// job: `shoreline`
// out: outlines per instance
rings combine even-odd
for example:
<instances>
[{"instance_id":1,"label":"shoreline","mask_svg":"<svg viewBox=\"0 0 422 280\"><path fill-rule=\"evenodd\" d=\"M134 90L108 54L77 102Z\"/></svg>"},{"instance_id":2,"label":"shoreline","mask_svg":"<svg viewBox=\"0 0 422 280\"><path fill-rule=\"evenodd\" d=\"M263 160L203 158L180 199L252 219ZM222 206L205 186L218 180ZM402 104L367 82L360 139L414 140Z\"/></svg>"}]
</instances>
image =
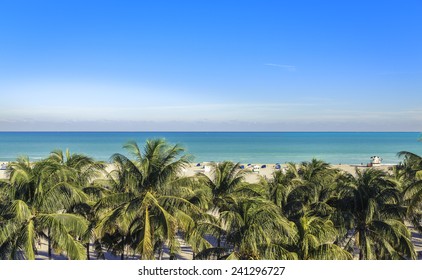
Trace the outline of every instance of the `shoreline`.
<instances>
[{"instance_id":1,"label":"shoreline","mask_svg":"<svg viewBox=\"0 0 422 280\"><path fill-rule=\"evenodd\" d=\"M280 170L286 169L287 165L286 163L282 164L279 164L280 168L276 170L276 164L257 164L244 165L245 169L243 169L248 171L245 176L245 180L250 183L255 183L259 181L262 176L267 179L272 177L272 175L275 171ZM356 168L360 169L364 169L373 168L380 169L387 172L394 166L397 164L385 164L370 166L365 165L347 164L330 164L330 167L336 169L355 175ZM201 166L196 166L196 164L190 164L188 168L184 171L183 175L188 176L192 176L198 173L210 174L210 171L206 171L205 166L210 163L201 163ZM254 171L254 166L259 166L258 170ZM263 165L267 167L262 168Z\"/></svg>"},{"instance_id":2,"label":"shoreline","mask_svg":"<svg viewBox=\"0 0 422 280\"><path fill-rule=\"evenodd\" d=\"M277 164L247 163L249 164L239 164L244 166L244 170L248 171L245 176L245 180L250 183L254 183L258 182L261 177L267 178L271 178L274 171L286 169L287 165L286 163L278 164L280 169L276 169ZM366 165L350 164L330 164L331 168L338 169L351 174L355 175L356 168L360 169L375 168L380 169L387 172L393 167L398 164L383 164L371 166ZM201 162L199 167L197 163L190 163L188 167L183 170L181 175L189 177L199 173L211 174L209 167L211 162ZM7 170L0 170L0 179L8 179ZM113 170L113 164L108 163L106 167L106 171L109 172ZM8 164L8 162L0 162L0 166L3 164ZM260 167L254 169L255 166Z\"/></svg>"}]
</instances>

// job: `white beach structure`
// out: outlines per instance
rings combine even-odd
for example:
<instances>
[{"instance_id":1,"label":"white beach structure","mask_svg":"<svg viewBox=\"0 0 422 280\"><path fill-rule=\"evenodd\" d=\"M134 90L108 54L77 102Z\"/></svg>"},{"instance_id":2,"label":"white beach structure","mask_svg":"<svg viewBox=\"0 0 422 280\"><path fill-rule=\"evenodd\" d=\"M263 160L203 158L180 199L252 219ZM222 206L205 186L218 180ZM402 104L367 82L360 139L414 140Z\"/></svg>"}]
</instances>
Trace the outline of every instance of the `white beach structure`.
<instances>
[{"instance_id":1,"label":"white beach structure","mask_svg":"<svg viewBox=\"0 0 422 280\"><path fill-rule=\"evenodd\" d=\"M372 156L371 159L372 162L371 163L376 166L376 165L380 165L383 159L381 157L377 156Z\"/></svg>"}]
</instances>

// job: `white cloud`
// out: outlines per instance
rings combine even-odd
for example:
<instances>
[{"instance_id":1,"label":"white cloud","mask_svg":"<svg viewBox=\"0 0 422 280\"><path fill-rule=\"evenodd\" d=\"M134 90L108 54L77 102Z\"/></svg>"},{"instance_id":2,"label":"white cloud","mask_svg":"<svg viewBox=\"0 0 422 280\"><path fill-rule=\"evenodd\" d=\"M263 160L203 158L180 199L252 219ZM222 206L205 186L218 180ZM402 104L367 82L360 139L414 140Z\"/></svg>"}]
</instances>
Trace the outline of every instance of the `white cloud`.
<instances>
[{"instance_id":1,"label":"white cloud","mask_svg":"<svg viewBox=\"0 0 422 280\"><path fill-rule=\"evenodd\" d=\"M296 70L296 66L290 65L276 64L270 63L264 64L267 66L282 68L290 72L295 72Z\"/></svg>"},{"instance_id":2,"label":"white cloud","mask_svg":"<svg viewBox=\"0 0 422 280\"><path fill-rule=\"evenodd\" d=\"M94 82L65 83L53 82L45 82L16 83L12 86L0 85L0 96L11 96L2 100L2 110L0 110L0 130L40 128L45 130L83 128L90 129L119 130L156 127L165 130L218 130L222 129L245 130L303 130L330 127L335 131L337 122L339 129L353 128L358 130L359 124L364 128L368 123L376 130L386 129L390 126L400 130L419 127L417 123L422 123L422 109L403 107L391 108L379 102L374 110L372 102L364 102L353 95L348 96L326 97L309 94L305 96L292 93L280 89L278 95L265 93L265 89L253 95L245 94L239 99L227 98L220 93L208 94L201 90L188 92L170 88L158 88L139 85L130 85ZM286 71L295 71L296 67L291 65L265 64L266 66L282 68Z\"/></svg>"}]
</instances>

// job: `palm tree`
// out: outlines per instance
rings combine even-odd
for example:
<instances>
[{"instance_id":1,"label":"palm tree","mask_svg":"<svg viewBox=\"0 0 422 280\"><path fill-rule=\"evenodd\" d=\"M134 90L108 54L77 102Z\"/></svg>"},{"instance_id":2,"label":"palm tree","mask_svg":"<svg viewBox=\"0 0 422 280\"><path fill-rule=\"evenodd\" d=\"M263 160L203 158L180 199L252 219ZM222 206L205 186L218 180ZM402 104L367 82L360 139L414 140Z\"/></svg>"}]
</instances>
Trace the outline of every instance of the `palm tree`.
<instances>
[{"instance_id":1,"label":"palm tree","mask_svg":"<svg viewBox=\"0 0 422 280\"><path fill-rule=\"evenodd\" d=\"M282 252L296 252L297 258L302 259L348 259L352 256L340 247L335 244L339 233L334 222L336 215L335 203L336 199L335 193L336 181L338 171L332 168L325 162L314 159L310 162L303 162L298 165L291 163L288 164L287 171L275 171L272 178L267 181L270 200L278 207L280 214L287 217L294 225L295 230L297 233L293 239L286 243L286 240L279 241L274 248L282 248Z\"/></svg>"},{"instance_id":2,"label":"palm tree","mask_svg":"<svg viewBox=\"0 0 422 280\"><path fill-rule=\"evenodd\" d=\"M279 207L281 212L285 215L289 216L290 213L295 213L302 208L302 202L297 203L296 199L292 199L292 196L296 187L300 186L303 182L298 172L297 166L293 163L288 163L287 167L287 171L277 170L274 172L272 178L268 178L264 183L268 191L268 197L275 205Z\"/></svg>"},{"instance_id":3,"label":"palm tree","mask_svg":"<svg viewBox=\"0 0 422 280\"><path fill-rule=\"evenodd\" d=\"M213 215L217 217L216 224L212 226L214 233L217 233L217 248L221 248L221 241L225 234L224 222L220 216L221 212L228 212L235 206L237 197L244 190L246 190L244 181L245 171L240 168L240 164L229 161L223 161L225 162L211 164L211 176L201 173L198 174L200 182L210 189L209 190L211 205L209 212Z\"/></svg>"},{"instance_id":4,"label":"palm tree","mask_svg":"<svg viewBox=\"0 0 422 280\"><path fill-rule=\"evenodd\" d=\"M71 185L64 182L57 181L55 174L58 169L55 165L46 160L34 163L30 162L28 158L21 157L11 165L10 182L7 188L7 198L0 212L2 224L0 231L0 237L1 257L9 259L35 259L35 243L42 237L47 239L49 243L49 258L51 258L51 247L62 250L72 259L85 259L83 247L77 239L81 237L87 228L87 221L82 217L77 215L65 213L64 210L74 203L85 199L84 195L77 190Z\"/></svg>"},{"instance_id":5,"label":"palm tree","mask_svg":"<svg viewBox=\"0 0 422 280\"><path fill-rule=\"evenodd\" d=\"M398 156L404 158L403 162L399 165L395 167L394 172L396 180L400 183L403 194L404 204L407 208L407 218L413 226L418 232L422 233L422 227L421 223L422 215L422 157L410 152L403 151L398 153Z\"/></svg>"},{"instance_id":6,"label":"palm tree","mask_svg":"<svg viewBox=\"0 0 422 280\"><path fill-rule=\"evenodd\" d=\"M422 178L422 157L416 154L406 151L402 151L398 153L397 154L398 157L403 157L404 159L401 165L398 166L399 169L404 171L404 174L409 181L421 180Z\"/></svg>"},{"instance_id":7,"label":"palm tree","mask_svg":"<svg viewBox=\"0 0 422 280\"><path fill-rule=\"evenodd\" d=\"M314 211L316 215L323 217L329 217L335 210L333 206L336 194L336 179L339 171L333 168L328 164L323 161L314 159L310 162L303 162L298 165L289 162L286 173L280 170L273 173L273 177L267 181L270 200L282 209L283 213L289 217L297 216L302 217L306 211L310 210Z\"/></svg>"},{"instance_id":8,"label":"palm tree","mask_svg":"<svg viewBox=\"0 0 422 280\"><path fill-rule=\"evenodd\" d=\"M192 216L202 211L191 200L194 192L190 189L186 180L180 178L183 169L189 162L188 156L182 155L183 149L178 145L170 145L161 139L147 140L143 153L135 142L129 142L124 146L136 159L132 161L122 154L114 154L111 159L116 168L110 175L109 187L116 191L110 195L100 199L96 206L100 220L97 228L103 235L120 236L121 244L120 252L123 253L125 246L129 246L134 252L139 253L142 259L155 259L155 252L165 244L169 246L171 254L175 254L180 247L175 234L178 230L183 231L188 228L194 223Z\"/></svg>"},{"instance_id":9,"label":"palm tree","mask_svg":"<svg viewBox=\"0 0 422 280\"><path fill-rule=\"evenodd\" d=\"M273 204L266 199L266 189L261 184L250 184L245 182L244 177L246 173L244 170L240 169L240 165L229 161L212 164L212 170L210 176L203 174L199 174L200 181L210 189L212 205L209 211L215 217L214 224L207 223L208 234L215 235L217 242L216 247L212 248L207 248L198 254L197 258L244 258L249 259L262 258L268 255L267 250L272 243L273 238L283 233L287 235L291 235L291 226L288 221L278 214ZM223 245L222 239L226 240ZM203 223L198 226L202 227Z\"/></svg>"},{"instance_id":10,"label":"palm tree","mask_svg":"<svg viewBox=\"0 0 422 280\"><path fill-rule=\"evenodd\" d=\"M297 228L298 236L297 240L294 245L294 251L298 253L298 258L302 260L308 260L312 259L317 260L329 260L352 259L352 255L342 248L335 244L338 234L338 232L331 220L308 214L299 218L295 223Z\"/></svg>"},{"instance_id":11,"label":"palm tree","mask_svg":"<svg viewBox=\"0 0 422 280\"><path fill-rule=\"evenodd\" d=\"M239 163L236 164L229 161L225 161L220 163L211 163L211 177L203 173L199 173L198 175L201 181L210 189L212 208L211 210L214 212L226 209L230 207L234 200L233 194L237 192L241 187L245 185L244 182L245 171L241 169Z\"/></svg>"},{"instance_id":12,"label":"palm tree","mask_svg":"<svg viewBox=\"0 0 422 280\"><path fill-rule=\"evenodd\" d=\"M61 180L75 183L80 189L89 186L92 181L97 178L101 175L105 167L105 163L96 161L92 158L82 154L72 153L67 149L65 153L61 150L56 150L52 151L47 159L48 160L62 168L60 173L64 178Z\"/></svg>"},{"instance_id":13,"label":"palm tree","mask_svg":"<svg viewBox=\"0 0 422 280\"><path fill-rule=\"evenodd\" d=\"M357 178L350 176L348 182L343 180L343 184L339 188L341 197L339 205L343 206L342 211L347 215L352 217L352 226L348 235L349 240L347 245L354 240L359 251L359 259L415 259L416 255L411 240L410 234L403 221L404 212L401 206L400 193L398 189L383 171L375 169L369 169L363 172L356 170Z\"/></svg>"},{"instance_id":14,"label":"palm tree","mask_svg":"<svg viewBox=\"0 0 422 280\"><path fill-rule=\"evenodd\" d=\"M97 223L93 207L97 201L104 193L108 193L108 190L103 188L100 184L96 184L96 180L100 180L106 166L103 162L96 161L92 158L82 154L72 153L67 149L65 153L61 150L55 150L51 152L47 160L60 168L56 175L60 178L59 180L65 181L86 194L87 199L78 201L73 205L66 209L66 213L74 213L82 216L89 221L89 226L87 231L83 236L85 243L87 259L90 259L90 241L95 235L94 229ZM98 244L98 240L93 239L94 244ZM101 251L96 253L101 256Z\"/></svg>"},{"instance_id":15,"label":"palm tree","mask_svg":"<svg viewBox=\"0 0 422 280\"><path fill-rule=\"evenodd\" d=\"M277 207L264 198L255 197L249 198L242 198L237 202L237 206L235 210L222 212L221 215L226 223L227 231L227 243L231 245L236 258L241 259L270 259L274 258L269 251L275 240L286 240L294 238L296 232L293 226L284 216L280 215ZM285 252L277 257L285 259L294 258L290 252Z\"/></svg>"}]
</instances>

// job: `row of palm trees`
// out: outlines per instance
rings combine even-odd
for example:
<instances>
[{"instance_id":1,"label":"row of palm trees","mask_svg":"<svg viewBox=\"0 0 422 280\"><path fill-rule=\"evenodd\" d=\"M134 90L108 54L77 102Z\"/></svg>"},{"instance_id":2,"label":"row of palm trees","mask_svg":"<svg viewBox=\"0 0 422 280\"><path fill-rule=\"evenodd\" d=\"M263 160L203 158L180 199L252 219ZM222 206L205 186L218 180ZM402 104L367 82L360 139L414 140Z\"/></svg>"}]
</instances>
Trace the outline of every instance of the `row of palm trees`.
<instances>
[{"instance_id":1,"label":"row of palm trees","mask_svg":"<svg viewBox=\"0 0 422 280\"><path fill-rule=\"evenodd\" d=\"M124 146L132 156L114 154L111 158L113 168L84 155L54 150L48 158L33 163L23 157L9 165L10 179L0 182L0 259L34 259L37 254L38 242L47 241L48 257L52 259L52 253L62 253L70 259L90 259L90 252L95 252L97 258L103 258L106 251L123 259L133 256L143 259L161 259L166 249L173 259L180 251L181 239L191 247L194 259L411 259L417 258L406 222L421 232L422 174L422 158L409 152L400 152L403 162L389 174L378 169L357 170L354 175L333 168L328 164L319 160L288 165L287 171L275 171L272 178L262 178L257 184L245 181L246 172L238 164L228 161L213 164L210 176L202 173L189 177L183 176L183 170L189 165L189 157L179 145L171 145L161 139L147 140L143 148L133 141Z\"/></svg>"}]
</instances>

